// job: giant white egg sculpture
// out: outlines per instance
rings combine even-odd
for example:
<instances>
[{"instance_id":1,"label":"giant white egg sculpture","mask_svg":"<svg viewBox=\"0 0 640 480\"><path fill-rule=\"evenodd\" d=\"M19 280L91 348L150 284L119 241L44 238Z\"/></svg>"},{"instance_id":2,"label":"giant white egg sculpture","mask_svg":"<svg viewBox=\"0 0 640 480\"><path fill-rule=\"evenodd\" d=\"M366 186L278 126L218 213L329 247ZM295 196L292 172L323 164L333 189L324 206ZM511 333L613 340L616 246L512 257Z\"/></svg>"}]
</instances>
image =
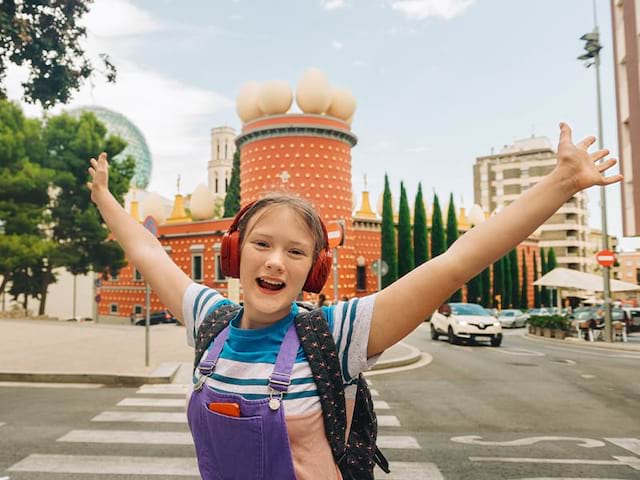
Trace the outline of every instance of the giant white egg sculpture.
<instances>
[{"instance_id":1,"label":"giant white egg sculpture","mask_svg":"<svg viewBox=\"0 0 640 480\"><path fill-rule=\"evenodd\" d=\"M199 184L191 195L190 206L191 215L194 220L203 220L211 218L213 216L215 208L215 200L212 194L206 186L202 184Z\"/></svg>"},{"instance_id":2,"label":"giant white egg sculpture","mask_svg":"<svg viewBox=\"0 0 640 480\"><path fill-rule=\"evenodd\" d=\"M304 113L319 114L326 112L331 103L332 95L332 91L328 80L325 74L320 70L316 68L310 68L305 71L296 88L296 102L299 107Z\"/></svg>"},{"instance_id":3,"label":"giant white egg sculpture","mask_svg":"<svg viewBox=\"0 0 640 480\"><path fill-rule=\"evenodd\" d=\"M260 84L255 81L249 81L243 85L236 99L236 110L241 120L245 123L250 121L263 115L263 114L258 105L260 90Z\"/></svg>"},{"instance_id":4,"label":"giant white egg sculpture","mask_svg":"<svg viewBox=\"0 0 640 480\"><path fill-rule=\"evenodd\" d=\"M274 80L263 83L260 88L258 98L258 108L266 115L286 114L292 104L293 98L292 90L286 81Z\"/></svg>"},{"instance_id":5,"label":"giant white egg sculpture","mask_svg":"<svg viewBox=\"0 0 640 480\"><path fill-rule=\"evenodd\" d=\"M334 116L350 123L351 120L356 108L356 101L351 91L344 89L332 89L332 98L330 106L326 111L327 115Z\"/></svg>"},{"instance_id":6,"label":"giant white egg sculpture","mask_svg":"<svg viewBox=\"0 0 640 480\"><path fill-rule=\"evenodd\" d=\"M485 217L484 212L481 206L475 203L470 210L468 217L471 224L474 225L479 225L485 221Z\"/></svg>"},{"instance_id":7,"label":"giant white egg sculpture","mask_svg":"<svg viewBox=\"0 0 640 480\"><path fill-rule=\"evenodd\" d=\"M152 216L158 224L164 223L166 218L166 214L162 198L156 193L151 192L144 200L143 203L143 210L145 218L148 216Z\"/></svg>"}]
</instances>

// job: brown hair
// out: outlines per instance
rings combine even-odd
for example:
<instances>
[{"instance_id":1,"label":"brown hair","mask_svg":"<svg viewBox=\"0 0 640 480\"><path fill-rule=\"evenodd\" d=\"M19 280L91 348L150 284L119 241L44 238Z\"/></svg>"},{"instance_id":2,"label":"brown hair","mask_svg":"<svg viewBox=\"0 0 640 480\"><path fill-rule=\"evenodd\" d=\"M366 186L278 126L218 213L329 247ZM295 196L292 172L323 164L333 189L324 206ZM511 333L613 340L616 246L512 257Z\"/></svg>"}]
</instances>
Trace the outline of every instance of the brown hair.
<instances>
[{"instance_id":1,"label":"brown hair","mask_svg":"<svg viewBox=\"0 0 640 480\"><path fill-rule=\"evenodd\" d=\"M320 251L326 247L326 241L321 219L310 203L298 197L290 195L276 193L272 193L258 200L247 210L238 223L238 229L240 236L240 242L241 246L246 233L246 229L249 222L259 211L263 215L273 208L280 206L285 206L293 210L306 226L314 241L313 261L315 261Z\"/></svg>"}]
</instances>

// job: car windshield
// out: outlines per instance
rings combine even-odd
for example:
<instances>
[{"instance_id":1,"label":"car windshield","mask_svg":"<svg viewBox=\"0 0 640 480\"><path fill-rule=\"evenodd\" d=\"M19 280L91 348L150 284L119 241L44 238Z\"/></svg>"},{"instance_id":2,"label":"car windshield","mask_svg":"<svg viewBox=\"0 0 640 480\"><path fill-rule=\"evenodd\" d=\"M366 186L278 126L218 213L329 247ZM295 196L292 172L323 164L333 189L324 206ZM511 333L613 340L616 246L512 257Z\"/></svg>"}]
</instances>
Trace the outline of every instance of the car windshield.
<instances>
[{"instance_id":1,"label":"car windshield","mask_svg":"<svg viewBox=\"0 0 640 480\"><path fill-rule=\"evenodd\" d=\"M515 312L513 311L504 311L499 315L506 317L515 316Z\"/></svg>"},{"instance_id":2,"label":"car windshield","mask_svg":"<svg viewBox=\"0 0 640 480\"><path fill-rule=\"evenodd\" d=\"M485 309L480 306L476 304L450 304L451 310L454 315L465 315L486 316L490 316Z\"/></svg>"}]
</instances>

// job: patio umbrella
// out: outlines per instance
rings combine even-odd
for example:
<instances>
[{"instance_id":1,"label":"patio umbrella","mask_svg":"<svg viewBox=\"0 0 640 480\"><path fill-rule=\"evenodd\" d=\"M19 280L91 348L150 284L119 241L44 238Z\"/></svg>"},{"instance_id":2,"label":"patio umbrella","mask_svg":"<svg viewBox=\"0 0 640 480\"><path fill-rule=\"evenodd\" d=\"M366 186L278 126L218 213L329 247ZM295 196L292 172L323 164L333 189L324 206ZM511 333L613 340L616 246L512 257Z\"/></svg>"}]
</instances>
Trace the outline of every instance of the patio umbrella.
<instances>
[{"instance_id":1,"label":"patio umbrella","mask_svg":"<svg viewBox=\"0 0 640 480\"><path fill-rule=\"evenodd\" d=\"M584 290L598 292L604 291L604 282L602 276L578 271L565 268L556 268L534 282L534 285L554 288ZM611 279L611 292L634 291L640 291L640 286L630 283L617 280Z\"/></svg>"}]
</instances>

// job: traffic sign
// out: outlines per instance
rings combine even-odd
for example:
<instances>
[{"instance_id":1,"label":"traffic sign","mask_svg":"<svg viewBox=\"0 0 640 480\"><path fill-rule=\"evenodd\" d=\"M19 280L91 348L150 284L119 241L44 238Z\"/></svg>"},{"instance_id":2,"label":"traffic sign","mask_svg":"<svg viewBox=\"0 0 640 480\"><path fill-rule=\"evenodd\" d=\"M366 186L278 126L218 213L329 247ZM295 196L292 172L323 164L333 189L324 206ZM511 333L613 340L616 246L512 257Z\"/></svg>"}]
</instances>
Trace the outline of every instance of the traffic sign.
<instances>
[{"instance_id":1,"label":"traffic sign","mask_svg":"<svg viewBox=\"0 0 640 480\"><path fill-rule=\"evenodd\" d=\"M604 267L610 267L614 265L616 261L616 258L614 252L607 250L600 250L596 255L596 259L599 264Z\"/></svg>"},{"instance_id":2,"label":"traffic sign","mask_svg":"<svg viewBox=\"0 0 640 480\"><path fill-rule=\"evenodd\" d=\"M328 239L329 244L329 248L333 249L344 244L344 222L339 220L337 221L331 221L326 224Z\"/></svg>"},{"instance_id":3,"label":"traffic sign","mask_svg":"<svg viewBox=\"0 0 640 480\"><path fill-rule=\"evenodd\" d=\"M147 216L144 221L143 223L144 227L148 230L156 237L158 236L158 225L154 217L150 216Z\"/></svg>"},{"instance_id":4,"label":"traffic sign","mask_svg":"<svg viewBox=\"0 0 640 480\"><path fill-rule=\"evenodd\" d=\"M388 264L384 261L380 259L377 259L372 262L371 267L374 272L374 273L379 274L383 276L387 274L388 272ZM381 265L381 271L379 272L378 270Z\"/></svg>"}]
</instances>

